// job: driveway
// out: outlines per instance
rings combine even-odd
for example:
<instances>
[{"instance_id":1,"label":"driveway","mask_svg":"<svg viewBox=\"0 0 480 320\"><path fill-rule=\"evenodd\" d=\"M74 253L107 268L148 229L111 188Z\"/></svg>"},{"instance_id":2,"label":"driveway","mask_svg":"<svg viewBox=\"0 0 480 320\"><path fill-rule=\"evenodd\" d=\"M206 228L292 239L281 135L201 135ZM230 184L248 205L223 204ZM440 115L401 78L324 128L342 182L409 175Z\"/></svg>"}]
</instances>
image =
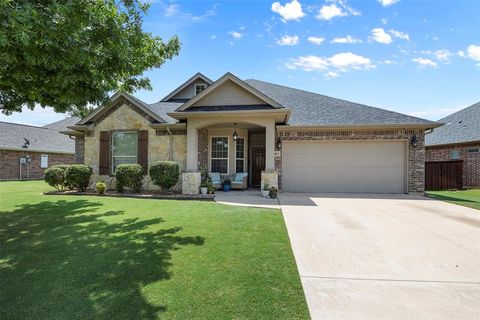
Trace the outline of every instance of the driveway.
<instances>
[{"instance_id":1,"label":"driveway","mask_svg":"<svg viewBox=\"0 0 480 320\"><path fill-rule=\"evenodd\" d=\"M281 205L312 319L478 319L480 312L480 211L418 196L402 195L395 196L385 195L306 194L282 193L280 197Z\"/></svg>"}]
</instances>

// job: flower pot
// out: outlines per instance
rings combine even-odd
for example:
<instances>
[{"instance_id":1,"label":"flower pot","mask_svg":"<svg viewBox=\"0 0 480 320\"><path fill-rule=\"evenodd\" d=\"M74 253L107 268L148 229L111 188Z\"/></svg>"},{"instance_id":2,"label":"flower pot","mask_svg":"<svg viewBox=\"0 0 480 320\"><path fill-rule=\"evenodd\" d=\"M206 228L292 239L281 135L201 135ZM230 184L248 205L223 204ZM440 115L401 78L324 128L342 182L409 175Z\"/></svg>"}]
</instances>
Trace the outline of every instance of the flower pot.
<instances>
[{"instance_id":1,"label":"flower pot","mask_svg":"<svg viewBox=\"0 0 480 320\"><path fill-rule=\"evenodd\" d=\"M262 197L267 198L268 198L269 194L269 190L261 190Z\"/></svg>"},{"instance_id":2,"label":"flower pot","mask_svg":"<svg viewBox=\"0 0 480 320\"><path fill-rule=\"evenodd\" d=\"M231 187L230 189L231 186L228 184L224 184L223 187L223 191L226 192L230 191Z\"/></svg>"},{"instance_id":3,"label":"flower pot","mask_svg":"<svg viewBox=\"0 0 480 320\"><path fill-rule=\"evenodd\" d=\"M201 187L200 190L201 190L201 194L203 195L207 195L208 191L208 188L206 187Z\"/></svg>"}]
</instances>

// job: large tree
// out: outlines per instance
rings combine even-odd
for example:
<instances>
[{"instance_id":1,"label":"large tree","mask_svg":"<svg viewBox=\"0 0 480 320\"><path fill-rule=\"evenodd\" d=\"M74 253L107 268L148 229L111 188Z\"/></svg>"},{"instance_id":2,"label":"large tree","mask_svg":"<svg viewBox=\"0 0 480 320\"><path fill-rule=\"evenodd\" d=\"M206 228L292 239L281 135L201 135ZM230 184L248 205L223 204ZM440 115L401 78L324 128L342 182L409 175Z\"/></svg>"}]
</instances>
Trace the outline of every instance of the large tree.
<instances>
[{"instance_id":1,"label":"large tree","mask_svg":"<svg viewBox=\"0 0 480 320\"><path fill-rule=\"evenodd\" d=\"M83 109L89 105L97 105L107 101L109 92L120 90L130 92L140 89L151 89L150 80L142 74L147 70L158 67L179 53L180 47L179 39L175 36L167 42L142 30L143 16L147 11L149 6L137 0L0 0L0 107L5 114L21 110L23 105L33 109L35 105L54 107L56 112L70 112Z\"/></svg>"}]
</instances>

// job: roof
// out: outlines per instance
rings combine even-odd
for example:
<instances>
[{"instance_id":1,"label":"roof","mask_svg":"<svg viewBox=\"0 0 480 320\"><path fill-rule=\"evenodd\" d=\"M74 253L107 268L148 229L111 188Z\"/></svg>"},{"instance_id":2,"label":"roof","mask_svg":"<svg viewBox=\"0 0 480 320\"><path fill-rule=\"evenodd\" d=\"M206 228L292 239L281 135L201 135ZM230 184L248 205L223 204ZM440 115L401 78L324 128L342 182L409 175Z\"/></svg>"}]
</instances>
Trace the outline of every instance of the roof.
<instances>
[{"instance_id":1,"label":"roof","mask_svg":"<svg viewBox=\"0 0 480 320\"><path fill-rule=\"evenodd\" d=\"M147 105L147 109L148 108L153 112L157 114L157 115L168 123L174 123L178 121L167 114L174 111L184 103L180 102L163 102L161 101L156 103Z\"/></svg>"},{"instance_id":2,"label":"roof","mask_svg":"<svg viewBox=\"0 0 480 320\"><path fill-rule=\"evenodd\" d=\"M257 80L250 79L245 82L283 106L292 109L292 113L288 122L291 125L307 126L312 125L395 125L399 124L412 125L438 125L435 122L387 110L356 103L301 90Z\"/></svg>"},{"instance_id":3,"label":"roof","mask_svg":"<svg viewBox=\"0 0 480 320\"><path fill-rule=\"evenodd\" d=\"M68 130L67 126L72 126L79 122L81 119L78 117L71 117L51 123L43 126L43 128L53 129L59 131L63 131Z\"/></svg>"},{"instance_id":4,"label":"roof","mask_svg":"<svg viewBox=\"0 0 480 320\"><path fill-rule=\"evenodd\" d=\"M443 126L436 128L430 133L427 134L425 138L425 143L427 146L440 145L480 141L480 101L470 106L448 116L439 120L440 123L445 123Z\"/></svg>"},{"instance_id":5,"label":"roof","mask_svg":"<svg viewBox=\"0 0 480 320\"><path fill-rule=\"evenodd\" d=\"M59 153L69 153L74 154L75 150L75 141L66 135L59 133L57 129L52 129L45 127L40 127L4 122L0 122L0 149L24 150ZM25 149L21 147L25 145L24 138L28 140L31 144Z\"/></svg>"},{"instance_id":6,"label":"roof","mask_svg":"<svg viewBox=\"0 0 480 320\"><path fill-rule=\"evenodd\" d=\"M202 73L198 72L187 80L174 90L171 92L160 101L162 102L166 102L189 85L198 79L201 79L209 85L213 83L213 81L204 75ZM185 101L181 101L179 102L184 102L188 101L188 99Z\"/></svg>"}]
</instances>

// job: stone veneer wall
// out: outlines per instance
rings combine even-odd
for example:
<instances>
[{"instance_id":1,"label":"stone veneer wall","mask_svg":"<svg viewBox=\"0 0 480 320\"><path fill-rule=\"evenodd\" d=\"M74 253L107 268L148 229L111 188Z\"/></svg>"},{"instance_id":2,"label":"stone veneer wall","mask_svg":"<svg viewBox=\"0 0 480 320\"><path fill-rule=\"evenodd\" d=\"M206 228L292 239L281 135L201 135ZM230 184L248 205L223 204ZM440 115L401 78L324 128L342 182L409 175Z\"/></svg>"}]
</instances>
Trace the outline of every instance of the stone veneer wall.
<instances>
[{"instance_id":1,"label":"stone veneer wall","mask_svg":"<svg viewBox=\"0 0 480 320\"><path fill-rule=\"evenodd\" d=\"M468 152L468 148L480 148L480 142L475 143L470 143L453 145L435 146L426 147L426 161L450 161L450 150L458 150L460 154L460 159L463 160L463 186L469 188L480 187L480 152Z\"/></svg>"},{"instance_id":2,"label":"stone veneer wall","mask_svg":"<svg viewBox=\"0 0 480 320\"><path fill-rule=\"evenodd\" d=\"M78 164L83 164L84 162L84 157L85 141L85 137L83 136L76 136L75 139L75 163Z\"/></svg>"},{"instance_id":3,"label":"stone veneer wall","mask_svg":"<svg viewBox=\"0 0 480 320\"><path fill-rule=\"evenodd\" d=\"M198 131L198 169L200 169L203 167L208 168L208 129L206 128L199 128Z\"/></svg>"},{"instance_id":4,"label":"stone veneer wall","mask_svg":"<svg viewBox=\"0 0 480 320\"><path fill-rule=\"evenodd\" d=\"M417 130L411 129L382 129L334 130L323 130L319 129L301 130L292 128L292 130L286 131L276 131L276 139L284 140L379 140L400 139L409 141L413 135L417 135L418 145L415 149L408 142L408 193L420 193L424 192L425 164L424 129ZM282 186L282 156L275 157L275 166L279 176L278 181L280 190Z\"/></svg>"},{"instance_id":5,"label":"stone veneer wall","mask_svg":"<svg viewBox=\"0 0 480 320\"><path fill-rule=\"evenodd\" d=\"M46 168L41 168L41 155L48 155L48 167L60 164L74 164L74 154L64 154L44 152L21 151L5 150L0 150L0 180L20 180L20 166L19 159L29 154L31 161L28 165L28 172L26 165L22 165L22 174L21 179L44 179L44 172Z\"/></svg>"},{"instance_id":6,"label":"stone veneer wall","mask_svg":"<svg viewBox=\"0 0 480 320\"><path fill-rule=\"evenodd\" d=\"M117 108L106 117L96 124L93 134L85 136L84 157L85 164L90 166L93 171L91 188L97 181L102 180L106 182L108 188L114 188L115 181L113 177L105 175L99 175L99 143L100 131L131 130L148 130L148 163L150 164L155 161L160 160L169 160L170 135L162 135L161 131L157 134L156 130L150 127L150 119L142 115L127 104L123 104ZM173 160L179 163L181 171L185 170L186 164L186 134L175 134L173 137ZM151 183L150 177L147 175L144 179L144 184L143 188L146 190L154 190L158 188ZM179 176L179 182L175 188L181 189L181 179Z\"/></svg>"}]
</instances>

